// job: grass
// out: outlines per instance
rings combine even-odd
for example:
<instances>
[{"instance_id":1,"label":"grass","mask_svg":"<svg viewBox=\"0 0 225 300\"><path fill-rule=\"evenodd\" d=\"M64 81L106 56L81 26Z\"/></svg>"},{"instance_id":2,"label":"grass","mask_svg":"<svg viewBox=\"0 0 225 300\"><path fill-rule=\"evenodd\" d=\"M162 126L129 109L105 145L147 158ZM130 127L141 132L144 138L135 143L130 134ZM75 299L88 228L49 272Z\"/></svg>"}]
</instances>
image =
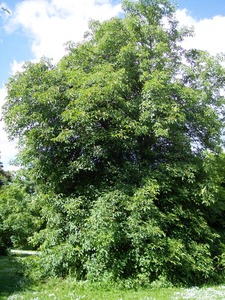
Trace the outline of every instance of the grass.
<instances>
[{"instance_id":1,"label":"grass","mask_svg":"<svg viewBox=\"0 0 225 300\"><path fill-rule=\"evenodd\" d=\"M16 292L20 290L22 276L20 274L21 266L19 263L18 259L11 257L0 256L0 299L2 299L3 295L7 295L13 292Z\"/></svg>"},{"instance_id":2,"label":"grass","mask_svg":"<svg viewBox=\"0 0 225 300\"><path fill-rule=\"evenodd\" d=\"M104 300L153 300L158 299L167 300L171 300L174 294L174 290L164 289L166 290L140 290L136 291L132 290L123 290L113 289L107 290L83 284L80 284L71 279L62 280L58 279L52 279L45 283L40 283L37 285L33 285L28 287L23 291L14 292L6 297L6 295L0 299L17 300L39 300L52 299L56 300L60 299L64 300Z\"/></svg>"},{"instance_id":3,"label":"grass","mask_svg":"<svg viewBox=\"0 0 225 300\"><path fill-rule=\"evenodd\" d=\"M199 288L195 287L188 289L164 288L166 289L138 289L140 290L127 289L105 288L85 282L76 282L73 278L61 279L51 279L46 282L40 282L33 284L27 282L23 279L21 269L21 260L17 256L5 257L0 257L0 300L43 300L47 299L58 300L125 300L184 300L188 299L203 300L225 300L225 286Z\"/></svg>"}]
</instances>

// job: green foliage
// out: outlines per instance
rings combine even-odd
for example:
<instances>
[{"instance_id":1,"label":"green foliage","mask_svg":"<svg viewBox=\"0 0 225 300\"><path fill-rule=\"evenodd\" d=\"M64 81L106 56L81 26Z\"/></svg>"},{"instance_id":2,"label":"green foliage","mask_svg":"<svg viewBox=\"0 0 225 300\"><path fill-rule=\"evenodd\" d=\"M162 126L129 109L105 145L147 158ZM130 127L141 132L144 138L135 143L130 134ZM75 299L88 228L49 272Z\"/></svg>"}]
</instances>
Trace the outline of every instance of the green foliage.
<instances>
[{"instance_id":1,"label":"green foliage","mask_svg":"<svg viewBox=\"0 0 225 300\"><path fill-rule=\"evenodd\" d=\"M1 245L4 253L7 248L12 247L30 249L29 238L34 232L38 231L41 227L43 223L39 217L39 208L40 203L37 202L37 197L34 192L33 187L31 182L27 181L27 178L18 174L17 177L12 178L11 182L10 182L2 187L0 193L0 205L1 209L0 213L1 227Z\"/></svg>"},{"instance_id":2,"label":"green foliage","mask_svg":"<svg viewBox=\"0 0 225 300\"><path fill-rule=\"evenodd\" d=\"M7 250L8 245L10 244L10 240L7 234L5 234L3 227L3 220L1 212L0 214L0 255L5 254ZM2 190L5 184L6 184L10 181L11 177L11 174L8 172L4 171L3 166L3 165L0 161L0 194ZM0 204L0 206L0 211L2 208Z\"/></svg>"},{"instance_id":3,"label":"green foliage","mask_svg":"<svg viewBox=\"0 0 225 300\"><path fill-rule=\"evenodd\" d=\"M224 273L224 182L223 125L225 100L221 92L224 86L225 76L222 56L213 57L203 51L182 49L179 42L192 32L184 28L179 30L174 15L175 7L167 0L123 1L125 14L123 19L115 18L102 23L95 21L90 23L90 29L80 44L68 44L68 53L56 66L44 57L39 63L26 63L23 73L18 73L9 80L7 101L4 107L4 118L11 138L19 137L20 149L19 161L25 167L38 192L36 199L43 226L34 234L28 233L30 242L43 253L35 262L37 273L41 276L64 276L71 274L79 279L100 280L108 281L123 279L142 285L151 283L200 284L209 280L221 278Z\"/></svg>"},{"instance_id":4,"label":"green foliage","mask_svg":"<svg viewBox=\"0 0 225 300\"><path fill-rule=\"evenodd\" d=\"M10 172L4 170L3 165L0 161L0 189L1 189L3 185L10 181L11 177L11 176Z\"/></svg>"}]
</instances>

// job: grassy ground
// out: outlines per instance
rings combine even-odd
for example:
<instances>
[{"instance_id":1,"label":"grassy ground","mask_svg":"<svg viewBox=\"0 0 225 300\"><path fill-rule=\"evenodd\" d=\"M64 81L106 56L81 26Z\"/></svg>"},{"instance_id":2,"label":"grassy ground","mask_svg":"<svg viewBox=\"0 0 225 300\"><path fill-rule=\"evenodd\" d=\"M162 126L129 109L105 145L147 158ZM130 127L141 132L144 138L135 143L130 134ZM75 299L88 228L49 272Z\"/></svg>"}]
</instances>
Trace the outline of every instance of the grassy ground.
<instances>
[{"instance_id":1,"label":"grassy ground","mask_svg":"<svg viewBox=\"0 0 225 300\"><path fill-rule=\"evenodd\" d=\"M149 289L134 291L136 290L124 290L104 288L104 289L97 286L90 285L84 282L77 283L74 279L70 278L65 280L59 279L52 279L47 281L34 284L29 284L23 280L20 262L17 257L0 257L0 300L43 300L47 299L58 300L119 300L183 300L187 299L204 300L225 300L225 286L198 288L194 287L190 289Z\"/></svg>"},{"instance_id":2,"label":"grassy ground","mask_svg":"<svg viewBox=\"0 0 225 300\"><path fill-rule=\"evenodd\" d=\"M12 293L17 292L20 290L22 277L20 274L21 266L16 258L10 257L0 256L0 299L3 299L4 295L9 295Z\"/></svg>"}]
</instances>

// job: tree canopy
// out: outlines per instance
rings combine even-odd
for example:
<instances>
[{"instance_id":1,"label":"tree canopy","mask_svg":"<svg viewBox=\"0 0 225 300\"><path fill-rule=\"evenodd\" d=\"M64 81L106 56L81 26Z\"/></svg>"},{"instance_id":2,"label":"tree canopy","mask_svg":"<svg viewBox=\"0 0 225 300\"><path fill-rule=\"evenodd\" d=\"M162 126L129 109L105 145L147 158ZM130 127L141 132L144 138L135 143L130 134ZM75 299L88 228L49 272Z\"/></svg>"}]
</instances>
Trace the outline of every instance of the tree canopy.
<instances>
[{"instance_id":1,"label":"tree canopy","mask_svg":"<svg viewBox=\"0 0 225 300\"><path fill-rule=\"evenodd\" d=\"M223 274L224 266L224 187L223 123L225 100L222 91L224 87L225 71L222 65L223 55L213 57L209 53L195 49L186 50L180 45L183 38L192 33L186 28L180 28L174 15L175 7L167 0L141 0L137 1L123 1L124 16L103 22L91 21L83 42L67 44L68 53L55 65L45 57L38 63L25 63L23 71L10 78L7 86L8 94L4 110L4 118L10 138L19 137L20 149L19 160L36 184L43 207L41 214L46 226L31 238L33 244L41 247L43 254L40 258L43 272L49 276L73 274L78 278L99 279L104 277L109 279L132 278L142 284L163 278L174 283L200 283Z\"/></svg>"}]
</instances>

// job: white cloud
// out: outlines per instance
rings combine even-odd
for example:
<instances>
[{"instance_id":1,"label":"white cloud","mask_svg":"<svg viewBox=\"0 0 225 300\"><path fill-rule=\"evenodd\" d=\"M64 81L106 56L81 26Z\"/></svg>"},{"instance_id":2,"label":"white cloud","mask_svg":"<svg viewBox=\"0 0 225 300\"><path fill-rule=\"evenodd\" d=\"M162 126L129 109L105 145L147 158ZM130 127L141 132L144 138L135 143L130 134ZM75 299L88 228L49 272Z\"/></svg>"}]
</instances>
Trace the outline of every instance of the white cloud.
<instances>
[{"instance_id":1,"label":"white cloud","mask_svg":"<svg viewBox=\"0 0 225 300\"><path fill-rule=\"evenodd\" d=\"M194 27L194 36L186 38L184 42L183 41L183 46L188 49L193 48L209 51L212 55L216 55L216 54L221 52L225 52L225 38L224 40L225 32L225 16L215 16L210 19L206 19L196 20L189 15L187 10L177 10L177 17L181 25L192 26Z\"/></svg>"},{"instance_id":2,"label":"white cloud","mask_svg":"<svg viewBox=\"0 0 225 300\"><path fill-rule=\"evenodd\" d=\"M181 10L177 10L176 13L176 17L180 23L181 24L187 26L194 26L192 25L196 22L195 21L192 17L188 12L187 9L183 9Z\"/></svg>"},{"instance_id":3,"label":"white cloud","mask_svg":"<svg viewBox=\"0 0 225 300\"><path fill-rule=\"evenodd\" d=\"M32 50L36 59L45 56L52 58L56 61L60 59L65 53L65 48L64 44L68 41L71 40L76 42L82 40L84 32L88 29L88 21L91 19L105 20L117 15L121 12L121 4L114 5L108 0L76 0L78 1L70 0L48 0L27 0L25 1L21 1L16 7L13 18L11 18L11 23L9 23L7 29L10 31L20 28L28 35L32 42Z\"/></svg>"},{"instance_id":4,"label":"white cloud","mask_svg":"<svg viewBox=\"0 0 225 300\"><path fill-rule=\"evenodd\" d=\"M11 75L15 75L17 72L21 72L22 70L23 64L25 63L24 61L18 62L16 61L18 60L14 59L11 64L10 67L11 65Z\"/></svg>"}]
</instances>

